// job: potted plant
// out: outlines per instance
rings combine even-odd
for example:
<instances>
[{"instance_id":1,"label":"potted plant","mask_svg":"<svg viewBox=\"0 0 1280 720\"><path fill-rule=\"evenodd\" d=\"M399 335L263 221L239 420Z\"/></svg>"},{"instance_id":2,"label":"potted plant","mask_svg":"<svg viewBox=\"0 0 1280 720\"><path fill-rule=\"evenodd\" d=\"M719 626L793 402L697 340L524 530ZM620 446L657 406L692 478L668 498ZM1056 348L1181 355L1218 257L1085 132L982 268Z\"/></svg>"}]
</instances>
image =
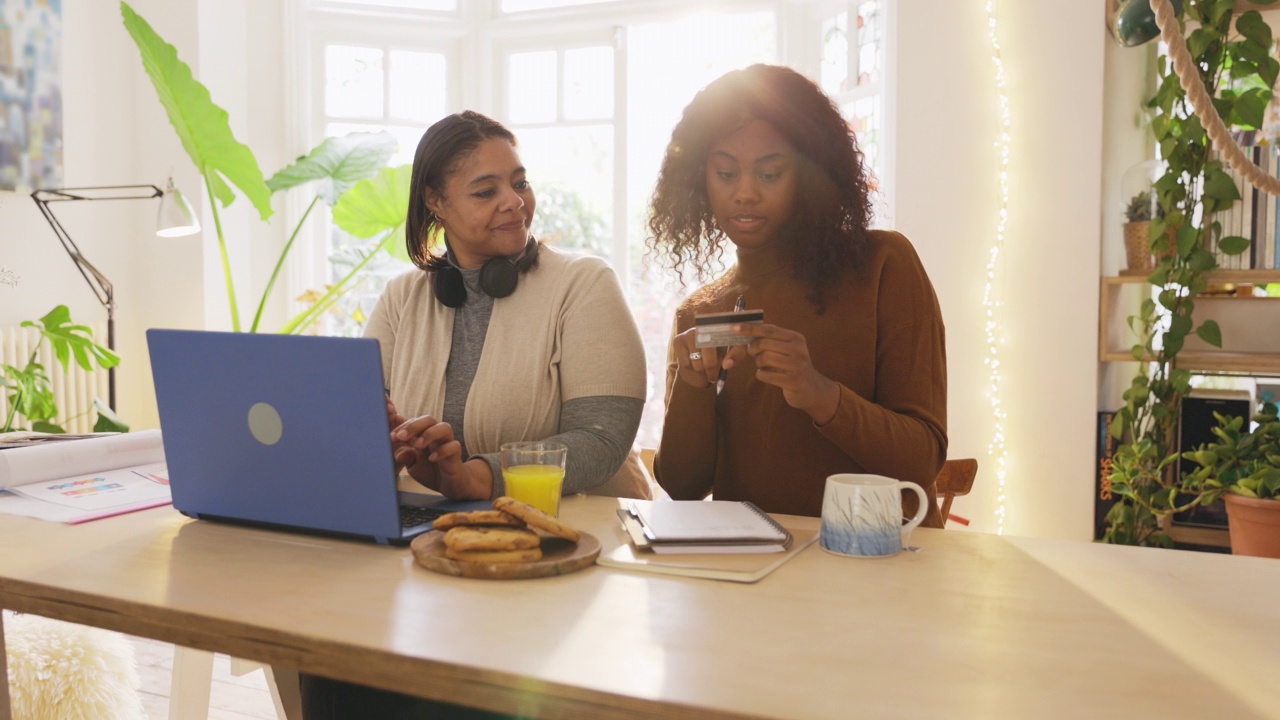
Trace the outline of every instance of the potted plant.
<instances>
[{"instance_id":1,"label":"potted plant","mask_svg":"<svg viewBox=\"0 0 1280 720\"><path fill-rule=\"evenodd\" d=\"M1144 190L1131 197L1124 210L1126 220L1123 230L1126 253L1126 267L1130 270L1149 271L1153 266L1149 232L1152 210L1153 197L1150 190Z\"/></svg>"},{"instance_id":2,"label":"potted plant","mask_svg":"<svg viewBox=\"0 0 1280 720\"><path fill-rule=\"evenodd\" d=\"M1280 420L1275 402L1263 402L1253 420L1257 427L1245 428L1243 416L1229 417L1214 413L1218 424L1212 431L1217 440L1183 453L1185 458L1200 466L1183 477L1182 490L1195 495L1197 504L1207 505L1222 497L1226 506L1232 551L1236 554L1280 558Z\"/></svg>"},{"instance_id":3,"label":"potted plant","mask_svg":"<svg viewBox=\"0 0 1280 720\"><path fill-rule=\"evenodd\" d=\"M236 197L233 186L247 198L264 222L274 214L270 204L275 194L315 181L313 196L282 248L247 330L258 332L268 298L290 252L311 212L322 202L331 207L334 224L356 238L377 238L359 252L339 281L301 296L307 305L279 330L283 333L301 333L322 316L354 282L366 265L383 249L409 263L402 239L409 192L411 166L386 167L397 143L389 133L352 133L339 138L326 138L310 152L266 179L252 151L233 136L226 111L214 103L207 88L195 79L189 66L178 57L176 48L165 40L125 2L120 3L124 24L140 53L142 62L174 130L205 183L209 197L229 301L232 329L239 332L243 327L218 207L228 207Z\"/></svg>"},{"instance_id":4,"label":"potted plant","mask_svg":"<svg viewBox=\"0 0 1280 720\"><path fill-rule=\"evenodd\" d=\"M7 411L0 422L0 433L22 430L61 434L66 430L54 422L58 411L50 379L43 365L37 361L39 344L22 368L0 363L0 385L7 393ZM94 365L103 369L115 367L120 360L114 352L94 342L87 326L72 324L68 307L61 304L37 321L24 321L21 326L39 329L42 344L47 342L65 371L72 359L85 370L92 370ZM129 428L102 402L95 398L94 404L98 417L93 427L94 431L124 432ZM25 427L17 424L19 416L25 420Z\"/></svg>"},{"instance_id":5,"label":"potted plant","mask_svg":"<svg viewBox=\"0 0 1280 720\"><path fill-rule=\"evenodd\" d=\"M1162 56L1157 63L1157 90L1149 104L1152 114L1151 127L1165 170L1152 186L1156 201L1155 215L1149 222L1150 248L1157 261L1148 278L1152 291L1128 322L1138 337L1131 351L1138 368L1110 429L1118 441L1109 476L1113 493L1121 498L1108 513L1104 542L1172 547L1173 541L1162 528L1167 518L1192 506L1178 501L1179 482L1175 470L1180 457L1177 430L1182 398L1191 391L1192 372L1179 364L1179 355L1188 336L1193 333L1214 348L1222 345L1220 327L1212 320L1195 323L1195 302L1208 284L1204 273L1218 266L1212 249L1234 256L1248 249L1249 239L1225 235L1215 214L1227 210L1242 197L1234 181L1213 154L1212 144L1170 62ZM1259 129L1280 69L1280 62L1270 55L1273 34L1258 12L1252 10L1236 16L1234 3L1217 0L1187 0L1182 7L1187 50L1219 116L1229 125L1244 129Z\"/></svg>"}]
</instances>

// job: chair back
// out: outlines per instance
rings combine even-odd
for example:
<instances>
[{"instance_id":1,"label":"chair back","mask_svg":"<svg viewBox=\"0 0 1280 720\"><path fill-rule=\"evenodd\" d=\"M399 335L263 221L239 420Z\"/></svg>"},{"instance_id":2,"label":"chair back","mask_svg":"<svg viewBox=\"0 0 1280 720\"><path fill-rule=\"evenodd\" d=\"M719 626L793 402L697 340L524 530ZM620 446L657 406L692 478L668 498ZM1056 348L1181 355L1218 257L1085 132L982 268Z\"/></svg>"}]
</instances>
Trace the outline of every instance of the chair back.
<instances>
[{"instance_id":1,"label":"chair back","mask_svg":"<svg viewBox=\"0 0 1280 720\"><path fill-rule=\"evenodd\" d=\"M958 516L952 517L950 513L950 508L955 497L966 495L971 491L978 467L977 459L969 458L946 460L935 482L935 492L940 504L940 511L945 523L949 519L954 519L958 522L967 525L969 521Z\"/></svg>"}]
</instances>

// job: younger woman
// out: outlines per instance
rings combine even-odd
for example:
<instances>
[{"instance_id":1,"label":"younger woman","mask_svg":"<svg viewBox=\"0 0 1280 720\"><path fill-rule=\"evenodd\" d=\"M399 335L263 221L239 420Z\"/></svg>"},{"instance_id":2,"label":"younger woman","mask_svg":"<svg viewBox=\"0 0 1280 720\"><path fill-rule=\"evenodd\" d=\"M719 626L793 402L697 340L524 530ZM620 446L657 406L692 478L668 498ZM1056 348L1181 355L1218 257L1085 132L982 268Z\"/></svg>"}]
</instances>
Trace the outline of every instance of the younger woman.
<instances>
[{"instance_id":1,"label":"younger woman","mask_svg":"<svg viewBox=\"0 0 1280 720\"><path fill-rule=\"evenodd\" d=\"M769 512L819 516L826 477L836 473L872 473L919 484L930 498L925 526L942 527L933 487L947 451L945 338L941 313L931 284L910 242L898 232L871 230L867 175L853 134L835 106L812 81L783 66L756 65L721 76L693 98L673 132L651 203L650 251L679 271L705 268L731 242L738 261L729 271L693 293L677 310L669 354L666 417L655 464L656 479L675 499L747 499ZM695 346L694 316L732 310L740 296L748 310L764 310L764 322L735 328L751 342L728 350ZM918 503L913 492L903 497L905 515L913 515ZM723 392L715 389L722 369L726 371Z\"/></svg>"}]
</instances>

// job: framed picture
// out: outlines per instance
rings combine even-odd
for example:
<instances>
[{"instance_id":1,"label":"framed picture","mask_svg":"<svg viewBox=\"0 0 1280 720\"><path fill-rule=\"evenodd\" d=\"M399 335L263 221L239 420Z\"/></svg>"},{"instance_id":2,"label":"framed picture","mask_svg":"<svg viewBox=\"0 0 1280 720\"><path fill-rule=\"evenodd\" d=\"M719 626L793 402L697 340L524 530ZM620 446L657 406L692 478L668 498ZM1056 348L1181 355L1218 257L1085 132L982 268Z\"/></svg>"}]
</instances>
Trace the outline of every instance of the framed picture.
<instances>
[{"instance_id":1,"label":"framed picture","mask_svg":"<svg viewBox=\"0 0 1280 720\"><path fill-rule=\"evenodd\" d=\"M23 190L62 186L62 112L60 77L61 55L61 0L24 0L17 2L0 2L0 190Z\"/></svg>"}]
</instances>

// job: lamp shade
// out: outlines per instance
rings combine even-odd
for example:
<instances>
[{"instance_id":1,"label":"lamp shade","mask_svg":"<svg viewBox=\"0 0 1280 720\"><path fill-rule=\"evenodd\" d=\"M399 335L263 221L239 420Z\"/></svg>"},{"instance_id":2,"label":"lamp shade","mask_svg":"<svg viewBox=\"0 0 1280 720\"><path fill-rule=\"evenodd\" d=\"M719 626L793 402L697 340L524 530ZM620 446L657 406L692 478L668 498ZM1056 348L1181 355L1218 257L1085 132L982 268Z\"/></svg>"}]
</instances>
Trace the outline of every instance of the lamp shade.
<instances>
[{"instance_id":1,"label":"lamp shade","mask_svg":"<svg viewBox=\"0 0 1280 720\"><path fill-rule=\"evenodd\" d=\"M193 234L200 231L200 225L189 203L170 178L162 197L158 212L156 235L163 237L179 237Z\"/></svg>"}]
</instances>

